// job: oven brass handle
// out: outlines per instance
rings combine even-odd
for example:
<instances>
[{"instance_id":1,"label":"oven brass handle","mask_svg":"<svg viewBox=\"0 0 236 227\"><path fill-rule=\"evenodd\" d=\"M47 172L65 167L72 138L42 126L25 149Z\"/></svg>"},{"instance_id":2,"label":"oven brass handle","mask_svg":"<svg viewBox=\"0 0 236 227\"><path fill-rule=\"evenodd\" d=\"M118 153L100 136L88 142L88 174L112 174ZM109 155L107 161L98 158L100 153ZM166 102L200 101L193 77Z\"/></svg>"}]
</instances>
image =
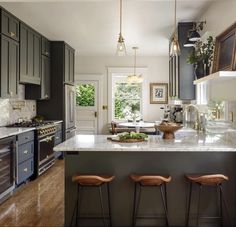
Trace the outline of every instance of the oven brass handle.
<instances>
[{"instance_id":1,"label":"oven brass handle","mask_svg":"<svg viewBox=\"0 0 236 227\"><path fill-rule=\"evenodd\" d=\"M27 154L28 154L28 150L26 150L22 153Z\"/></svg>"},{"instance_id":2,"label":"oven brass handle","mask_svg":"<svg viewBox=\"0 0 236 227\"><path fill-rule=\"evenodd\" d=\"M24 170L22 171L27 172L28 170L28 168L24 168Z\"/></svg>"}]
</instances>

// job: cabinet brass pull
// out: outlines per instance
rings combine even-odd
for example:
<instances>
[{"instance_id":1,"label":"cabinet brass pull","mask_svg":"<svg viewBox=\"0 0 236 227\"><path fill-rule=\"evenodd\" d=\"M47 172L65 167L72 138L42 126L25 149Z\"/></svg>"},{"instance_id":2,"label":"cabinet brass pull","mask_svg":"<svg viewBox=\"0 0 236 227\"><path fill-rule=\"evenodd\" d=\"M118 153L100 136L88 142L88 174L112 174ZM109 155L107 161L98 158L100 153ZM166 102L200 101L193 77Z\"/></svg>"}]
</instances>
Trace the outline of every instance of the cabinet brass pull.
<instances>
[{"instance_id":1,"label":"cabinet brass pull","mask_svg":"<svg viewBox=\"0 0 236 227\"><path fill-rule=\"evenodd\" d=\"M22 153L27 154L28 154L28 150L26 150Z\"/></svg>"},{"instance_id":2,"label":"cabinet brass pull","mask_svg":"<svg viewBox=\"0 0 236 227\"><path fill-rule=\"evenodd\" d=\"M10 32L10 36L13 37L15 36L15 33L14 32Z\"/></svg>"},{"instance_id":3,"label":"cabinet brass pull","mask_svg":"<svg viewBox=\"0 0 236 227\"><path fill-rule=\"evenodd\" d=\"M28 168L24 168L24 170L22 171L27 172L28 170Z\"/></svg>"},{"instance_id":4,"label":"cabinet brass pull","mask_svg":"<svg viewBox=\"0 0 236 227\"><path fill-rule=\"evenodd\" d=\"M48 95L46 93L45 98L48 98Z\"/></svg>"},{"instance_id":5,"label":"cabinet brass pull","mask_svg":"<svg viewBox=\"0 0 236 227\"><path fill-rule=\"evenodd\" d=\"M49 52L46 51L45 54L48 55L49 55Z\"/></svg>"},{"instance_id":6,"label":"cabinet brass pull","mask_svg":"<svg viewBox=\"0 0 236 227\"><path fill-rule=\"evenodd\" d=\"M98 116L98 113L96 111L94 114L95 118L99 117Z\"/></svg>"},{"instance_id":7,"label":"cabinet brass pull","mask_svg":"<svg viewBox=\"0 0 236 227\"><path fill-rule=\"evenodd\" d=\"M60 137L56 137L56 139L60 139Z\"/></svg>"}]
</instances>

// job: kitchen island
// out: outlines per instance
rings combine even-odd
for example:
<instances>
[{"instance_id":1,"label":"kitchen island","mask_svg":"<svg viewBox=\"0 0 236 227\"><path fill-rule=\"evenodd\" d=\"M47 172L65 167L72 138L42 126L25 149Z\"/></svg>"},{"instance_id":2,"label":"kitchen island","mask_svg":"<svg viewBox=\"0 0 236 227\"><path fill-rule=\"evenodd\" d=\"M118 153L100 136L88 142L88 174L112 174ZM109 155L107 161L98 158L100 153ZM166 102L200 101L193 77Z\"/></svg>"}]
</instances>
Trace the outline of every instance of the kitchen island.
<instances>
[{"instance_id":1,"label":"kitchen island","mask_svg":"<svg viewBox=\"0 0 236 227\"><path fill-rule=\"evenodd\" d=\"M111 185L112 220L115 227L126 227L131 226L133 195L134 186L128 177L131 173L154 174L168 174L172 177L172 181L167 185L169 217L171 226L184 226L186 213L186 197L188 194L188 185L183 174L196 173L221 173L229 176L230 181L223 185L225 197L228 202L229 212L229 217L225 211L225 225L228 226L231 220L232 224L236 227L236 132L230 132L219 134L208 134L198 133L190 129L184 129L177 132L174 140L164 140L159 136L149 136L148 142L135 143L131 144L108 141L106 135L78 135L63 143L54 148L55 151L61 151L65 152L65 226L69 226L76 199L77 186L70 180L75 173L86 174L113 174L117 177ZM163 213L162 208L159 191L151 189L146 189L142 195L140 210L141 214L152 213ZM83 194L82 206L81 213L100 214L99 196L97 191L87 190ZM216 215L216 190L210 187L205 189L202 196L201 211L205 214ZM165 226L164 218L163 220L141 220L138 226L149 226L153 224ZM103 226L102 220L100 221L99 220L86 222L85 226ZM210 220L202 222L207 226L219 226L217 222ZM194 197L191 205L196 205L198 190L197 186L194 190ZM195 220L192 220L191 226L195 225ZM191 211L196 214L196 208ZM104 198L106 198L105 191L104 189Z\"/></svg>"}]
</instances>

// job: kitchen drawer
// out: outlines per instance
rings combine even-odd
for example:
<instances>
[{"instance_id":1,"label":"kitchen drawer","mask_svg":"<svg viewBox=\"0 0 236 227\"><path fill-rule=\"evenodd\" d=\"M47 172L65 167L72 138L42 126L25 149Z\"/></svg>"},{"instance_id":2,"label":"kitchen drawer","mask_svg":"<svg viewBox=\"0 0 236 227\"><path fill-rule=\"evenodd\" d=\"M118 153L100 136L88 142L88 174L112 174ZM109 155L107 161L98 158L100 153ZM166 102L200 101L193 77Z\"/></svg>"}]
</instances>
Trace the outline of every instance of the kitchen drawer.
<instances>
[{"instance_id":1,"label":"kitchen drawer","mask_svg":"<svg viewBox=\"0 0 236 227\"><path fill-rule=\"evenodd\" d=\"M62 143L62 131L58 131L60 132L56 132L55 135L55 141L54 142L55 146L61 143Z\"/></svg>"},{"instance_id":2,"label":"kitchen drawer","mask_svg":"<svg viewBox=\"0 0 236 227\"><path fill-rule=\"evenodd\" d=\"M29 159L30 158L32 158L34 154L34 141L32 141L27 143L26 143L19 146L18 147L18 164L23 162Z\"/></svg>"},{"instance_id":3,"label":"kitchen drawer","mask_svg":"<svg viewBox=\"0 0 236 227\"><path fill-rule=\"evenodd\" d=\"M34 169L34 162L33 158L30 159L24 162L19 165L18 166L18 173L17 184L19 184L25 181L31 176L33 175Z\"/></svg>"},{"instance_id":4,"label":"kitchen drawer","mask_svg":"<svg viewBox=\"0 0 236 227\"><path fill-rule=\"evenodd\" d=\"M23 133L18 135L18 145L20 145L34 140L34 131L28 131L30 132Z\"/></svg>"}]
</instances>

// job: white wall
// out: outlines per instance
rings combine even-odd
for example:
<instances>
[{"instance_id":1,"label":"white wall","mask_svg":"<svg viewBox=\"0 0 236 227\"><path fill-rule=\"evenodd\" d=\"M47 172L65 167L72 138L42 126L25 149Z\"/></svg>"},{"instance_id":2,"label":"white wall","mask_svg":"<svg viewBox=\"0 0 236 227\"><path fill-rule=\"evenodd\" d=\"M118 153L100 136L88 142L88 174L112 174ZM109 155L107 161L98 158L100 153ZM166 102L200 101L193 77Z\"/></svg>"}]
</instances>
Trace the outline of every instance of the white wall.
<instances>
[{"instance_id":1,"label":"white wall","mask_svg":"<svg viewBox=\"0 0 236 227\"><path fill-rule=\"evenodd\" d=\"M213 2L210 6L203 14L200 18L203 22L205 19L207 23L202 34L214 35L212 36L215 37L222 33L224 31L229 27L236 22L236 13L235 15L236 7L236 0L225 0L221 1L213 1ZM224 101L224 100L231 101L236 100L236 95L235 91L236 83L236 78L235 80L231 80L227 82L219 83L211 86L210 89L210 98L211 100L215 100Z\"/></svg>"},{"instance_id":2,"label":"white wall","mask_svg":"<svg viewBox=\"0 0 236 227\"><path fill-rule=\"evenodd\" d=\"M150 104L149 89L149 84L155 82L157 83L160 82L168 83L169 71L168 73L169 66L168 57L137 57L137 67L146 67L148 68L146 88L144 88L148 90L144 98L144 108L146 108L148 112L148 116L144 120L148 121L152 121L159 120L163 113L163 111L159 108L163 105L154 104ZM76 74L103 74L103 89L104 87L103 96L103 105L108 105L108 73L107 71L108 67L133 67L133 61L134 61L133 57L86 57L76 56L76 68L75 70ZM103 116L104 122L103 133L107 132L108 115L107 110L103 110Z\"/></svg>"},{"instance_id":3,"label":"white wall","mask_svg":"<svg viewBox=\"0 0 236 227\"><path fill-rule=\"evenodd\" d=\"M236 1L234 0L223 0L221 1L213 1L213 2L210 6L203 14L200 18L200 20L206 20L207 23L203 32L209 31L213 36L217 36L225 30L231 25L236 22L236 16L235 12L236 8Z\"/></svg>"}]
</instances>

